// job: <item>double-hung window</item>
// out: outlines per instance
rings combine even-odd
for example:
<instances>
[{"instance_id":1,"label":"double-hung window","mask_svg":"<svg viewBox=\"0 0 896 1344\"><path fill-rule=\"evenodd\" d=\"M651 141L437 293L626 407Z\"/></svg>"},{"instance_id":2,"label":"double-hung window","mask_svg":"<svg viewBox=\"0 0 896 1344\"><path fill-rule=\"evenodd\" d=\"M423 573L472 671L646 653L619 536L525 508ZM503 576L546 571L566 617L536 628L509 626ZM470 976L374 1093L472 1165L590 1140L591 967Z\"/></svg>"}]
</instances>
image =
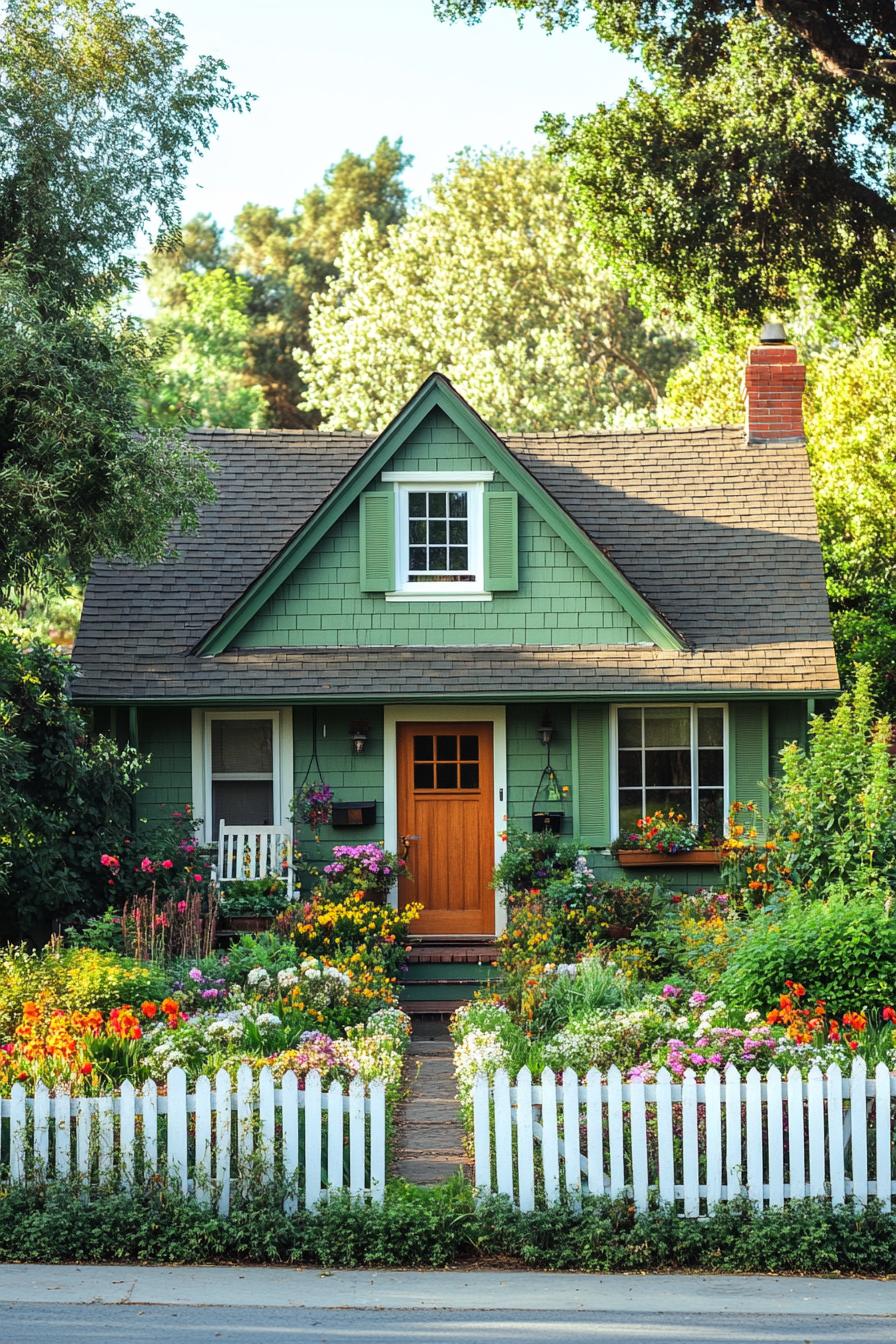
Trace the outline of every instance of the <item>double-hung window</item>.
<instances>
[{"instance_id":1,"label":"double-hung window","mask_svg":"<svg viewBox=\"0 0 896 1344\"><path fill-rule=\"evenodd\" d=\"M702 830L722 836L726 819L727 716L725 705L620 706L615 711L615 778L616 828L619 833L633 828L637 819L659 809L680 811Z\"/></svg>"},{"instance_id":2,"label":"double-hung window","mask_svg":"<svg viewBox=\"0 0 896 1344\"><path fill-rule=\"evenodd\" d=\"M221 819L228 824L272 825L281 818L275 816L275 805L279 804L277 784L278 742L278 717L273 715L259 714L209 716L207 722L208 812L212 825L212 834L216 836Z\"/></svg>"},{"instance_id":3,"label":"double-hung window","mask_svg":"<svg viewBox=\"0 0 896 1344\"><path fill-rule=\"evenodd\" d=\"M397 518L396 597L486 598L484 578L483 523L484 483L493 477L493 472L433 473L384 473L383 480L393 480L396 491Z\"/></svg>"}]
</instances>

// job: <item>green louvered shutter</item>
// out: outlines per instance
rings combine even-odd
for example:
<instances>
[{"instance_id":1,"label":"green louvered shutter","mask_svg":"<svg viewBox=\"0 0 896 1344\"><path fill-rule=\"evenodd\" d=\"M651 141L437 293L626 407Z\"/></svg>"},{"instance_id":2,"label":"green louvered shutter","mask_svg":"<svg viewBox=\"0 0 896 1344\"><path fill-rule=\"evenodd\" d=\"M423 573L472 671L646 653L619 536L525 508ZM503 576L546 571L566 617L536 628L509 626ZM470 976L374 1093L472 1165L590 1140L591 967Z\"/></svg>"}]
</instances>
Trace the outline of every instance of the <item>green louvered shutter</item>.
<instances>
[{"instance_id":1,"label":"green louvered shutter","mask_svg":"<svg viewBox=\"0 0 896 1344\"><path fill-rule=\"evenodd\" d=\"M781 774L780 752L786 744L796 741L800 746L805 746L807 733L807 706L805 701L783 701L771 703L769 709L769 759L771 772L776 775Z\"/></svg>"},{"instance_id":2,"label":"green louvered shutter","mask_svg":"<svg viewBox=\"0 0 896 1344\"><path fill-rule=\"evenodd\" d=\"M393 492L371 492L360 495L360 587L363 592L391 592L395 586L395 496Z\"/></svg>"},{"instance_id":3,"label":"green louvered shutter","mask_svg":"<svg viewBox=\"0 0 896 1344\"><path fill-rule=\"evenodd\" d=\"M606 705L579 706L573 714L574 827L577 835L591 845L606 846L611 842L610 826L609 709Z\"/></svg>"},{"instance_id":4,"label":"green louvered shutter","mask_svg":"<svg viewBox=\"0 0 896 1344\"><path fill-rule=\"evenodd\" d=\"M487 591L513 591L518 589L518 500L515 492L486 492L484 499L484 532L485 586Z\"/></svg>"},{"instance_id":5,"label":"green louvered shutter","mask_svg":"<svg viewBox=\"0 0 896 1344\"><path fill-rule=\"evenodd\" d=\"M762 812L766 812L767 790L762 786L769 776L769 727L767 702L732 702L729 708L730 724L730 748L732 755L732 799L745 803L753 801Z\"/></svg>"}]
</instances>

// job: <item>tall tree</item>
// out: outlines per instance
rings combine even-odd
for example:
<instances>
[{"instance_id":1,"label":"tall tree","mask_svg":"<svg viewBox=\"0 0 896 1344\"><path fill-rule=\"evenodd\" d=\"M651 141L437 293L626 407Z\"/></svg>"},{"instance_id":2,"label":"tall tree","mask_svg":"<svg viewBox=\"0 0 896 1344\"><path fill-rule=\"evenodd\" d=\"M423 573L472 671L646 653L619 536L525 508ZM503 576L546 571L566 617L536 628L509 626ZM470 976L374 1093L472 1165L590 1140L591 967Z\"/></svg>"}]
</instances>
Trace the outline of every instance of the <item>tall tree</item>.
<instances>
[{"instance_id":1,"label":"tall tree","mask_svg":"<svg viewBox=\"0 0 896 1344\"><path fill-rule=\"evenodd\" d=\"M408 193L400 178L411 161L400 145L382 138L368 157L348 151L326 171L323 182L306 192L287 215L273 207L247 203L235 219L233 245L222 247L220 228L207 216L198 216L185 227L180 248L161 252L154 260L150 292L159 305L160 321L184 306L184 272L202 273L223 266L249 287L244 377L263 388L269 422L280 427L309 427L319 422L316 412L304 405L305 390L293 352L308 349L308 325L311 301L333 275L343 235L370 218L383 229L404 219Z\"/></svg>"},{"instance_id":2,"label":"tall tree","mask_svg":"<svg viewBox=\"0 0 896 1344\"><path fill-rule=\"evenodd\" d=\"M382 229L372 220L344 238L334 278L312 303L310 353L298 358L308 389L306 405L319 409L327 426L367 429L380 428L435 367L452 377L485 417L503 430L597 426L653 406L670 368L690 350L689 342L645 321L603 271L576 224L562 170L544 155L467 152L456 160L450 173L435 180L431 202L411 215L403 225Z\"/></svg>"},{"instance_id":3,"label":"tall tree","mask_svg":"<svg viewBox=\"0 0 896 1344\"><path fill-rule=\"evenodd\" d=\"M555 150L569 162L584 217L618 274L650 309L662 303L716 324L716 333L731 337L734 327L791 306L808 290L833 314L846 309L852 322L870 331L896 318L896 204L893 199L891 148L896 121L896 6L885 0L585 0L434 0L438 15L474 22L494 5L536 15L548 28L569 26L586 13L597 36L643 64L650 83L633 82L624 98L572 121L550 115L543 121Z\"/></svg>"},{"instance_id":4,"label":"tall tree","mask_svg":"<svg viewBox=\"0 0 896 1344\"><path fill-rule=\"evenodd\" d=\"M177 230L183 178L194 150L207 146L219 109L245 107L217 60L205 56L188 66L185 39L174 15L136 16L129 0L2 0L0 15L0 593L9 594L40 575L50 580L84 572L94 554L128 553L140 561L160 556L172 518L189 526L211 487L205 463L172 434L135 437L139 391L152 373L152 346L114 304L136 284L135 243L154 221L161 235Z\"/></svg>"},{"instance_id":5,"label":"tall tree","mask_svg":"<svg viewBox=\"0 0 896 1344\"><path fill-rule=\"evenodd\" d=\"M261 428L266 422L266 404L262 387L244 374L246 349L251 323L246 310L250 295L249 284L219 267L200 273L187 269L178 276L179 304L166 307L152 328L162 352L157 362L154 377L143 398L147 423L156 426L176 426L184 424L238 428Z\"/></svg>"},{"instance_id":6,"label":"tall tree","mask_svg":"<svg viewBox=\"0 0 896 1344\"><path fill-rule=\"evenodd\" d=\"M876 337L849 343L824 339L823 325L805 313L799 342L806 355L807 391L805 402L806 433L816 499L835 643L843 683L852 684L856 662L870 664L874 669L881 704L888 713L896 709L896 515L892 506L896 491L896 356L889 344ZM681 425L739 422L744 411L738 392L742 355L717 349L706 352L671 375L660 411L660 423Z\"/></svg>"}]
</instances>

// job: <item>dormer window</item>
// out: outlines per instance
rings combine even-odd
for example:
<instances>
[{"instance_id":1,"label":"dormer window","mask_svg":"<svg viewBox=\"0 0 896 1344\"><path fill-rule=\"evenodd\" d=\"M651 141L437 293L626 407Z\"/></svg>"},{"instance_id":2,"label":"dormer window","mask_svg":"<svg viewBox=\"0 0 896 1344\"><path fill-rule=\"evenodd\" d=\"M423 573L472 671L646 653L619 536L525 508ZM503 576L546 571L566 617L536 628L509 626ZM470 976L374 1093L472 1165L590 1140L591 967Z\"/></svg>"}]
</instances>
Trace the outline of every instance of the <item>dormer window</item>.
<instances>
[{"instance_id":1,"label":"dormer window","mask_svg":"<svg viewBox=\"0 0 896 1344\"><path fill-rule=\"evenodd\" d=\"M491 595L485 591L483 548L483 508L484 486L493 477L491 472L442 474L402 473L384 473L383 479L394 483L397 510L395 588L392 598L465 599L488 600Z\"/></svg>"}]
</instances>

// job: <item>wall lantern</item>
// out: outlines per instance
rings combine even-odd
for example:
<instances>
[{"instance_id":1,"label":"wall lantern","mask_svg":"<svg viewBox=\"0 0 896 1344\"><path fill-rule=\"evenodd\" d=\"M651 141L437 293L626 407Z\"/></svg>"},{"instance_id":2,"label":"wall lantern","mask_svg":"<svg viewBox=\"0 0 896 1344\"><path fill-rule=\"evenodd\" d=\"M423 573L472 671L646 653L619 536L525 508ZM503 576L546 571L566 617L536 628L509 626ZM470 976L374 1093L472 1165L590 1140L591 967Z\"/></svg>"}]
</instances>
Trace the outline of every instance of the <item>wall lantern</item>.
<instances>
[{"instance_id":1,"label":"wall lantern","mask_svg":"<svg viewBox=\"0 0 896 1344\"><path fill-rule=\"evenodd\" d=\"M369 736L369 725L365 723L356 723L351 725L349 731L353 746L353 751L357 756L364 752Z\"/></svg>"},{"instance_id":2,"label":"wall lantern","mask_svg":"<svg viewBox=\"0 0 896 1344\"><path fill-rule=\"evenodd\" d=\"M549 749L554 733L554 726L547 712L543 718L538 730L538 737L544 747Z\"/></svg>"}]
</instances>

